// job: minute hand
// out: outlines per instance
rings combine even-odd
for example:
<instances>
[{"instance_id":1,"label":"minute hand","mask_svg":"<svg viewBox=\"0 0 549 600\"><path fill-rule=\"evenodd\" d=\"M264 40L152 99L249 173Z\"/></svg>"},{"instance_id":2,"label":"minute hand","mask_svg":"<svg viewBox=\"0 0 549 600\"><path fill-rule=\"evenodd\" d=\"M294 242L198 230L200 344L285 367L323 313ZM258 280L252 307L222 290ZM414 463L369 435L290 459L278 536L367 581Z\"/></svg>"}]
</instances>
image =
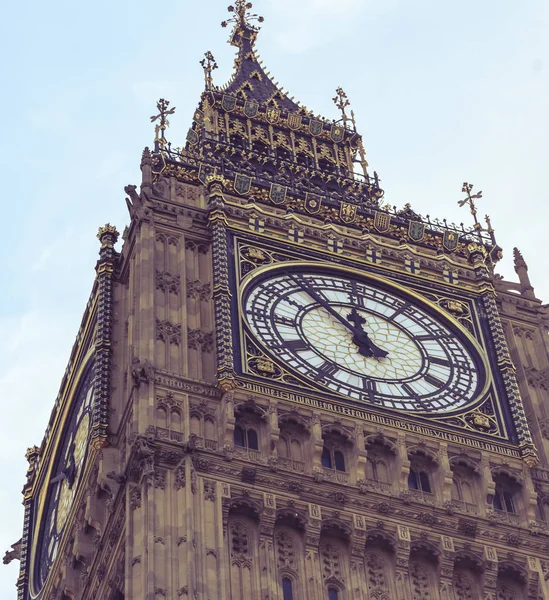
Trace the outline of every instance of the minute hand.
<instances>
[{"instance_id":1,"label":"minute hand","mask_svg":"<svg viewBox=\"0 0 549 600\"><path fill-rule=\"evenodd\" d=\"M325 299L300 278L296 278L290 274L288 274L291 279L299 285L311 298L317 302L328 312L356 336L364 332L361 329L354 326L327 303Z\"/></svg>"}]
</instances>

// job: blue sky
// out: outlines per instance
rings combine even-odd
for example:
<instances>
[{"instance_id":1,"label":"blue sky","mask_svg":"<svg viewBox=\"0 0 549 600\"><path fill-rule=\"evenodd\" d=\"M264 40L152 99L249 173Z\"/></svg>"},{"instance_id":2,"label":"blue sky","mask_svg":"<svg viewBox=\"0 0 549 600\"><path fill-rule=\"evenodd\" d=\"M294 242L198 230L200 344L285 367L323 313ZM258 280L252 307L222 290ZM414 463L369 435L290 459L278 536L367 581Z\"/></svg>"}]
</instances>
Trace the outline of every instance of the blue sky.
<instances>
[{"instance_id":1,"label":"blue sky","mask_svg":"<svg viewBox=\"0 0 549 600\"><path fill-rule=\"evenodd\" d=\"M210 49L219 63L214 82L222 85L231 74L234 49L225 43L229 32L218 25L227 15L225 1L196 2L167 0L156 6L143 0L80 2L35 0L5 5L0 28L4 93L0 98L3 132L1 139L3 228L2 297L0 301L0 373L4 412L1 427L0 551L20 537L22 526L21 490L26 469L25 449L41 440L93 280L98 248L97 227L111 221L121 230L127 222L123 186L139 182L139 162L143 147L152 143L153 132L149 119L160 96L177 106L167 138L181 146L204 82L199 60ZM470 224L470 214L457 206L463 180L484 193L478 213L489 214L506 257L498 270L507 278L515 278L510 258L515 244L523 251L537 295L549 302L546 241L549 215L546 179L549 81L549 5L544 0L463 2L376 0L262 0L253 6L266 20L258 40L259 53L277 81L306 106L329 118L339 118L331 99L339 84L347 91L365 142L370 166L380 174L388 202L401 206L409 201L417 212ZM14 598L18 563L0 569L1 597Z\"/></svg>"}]
</instances>

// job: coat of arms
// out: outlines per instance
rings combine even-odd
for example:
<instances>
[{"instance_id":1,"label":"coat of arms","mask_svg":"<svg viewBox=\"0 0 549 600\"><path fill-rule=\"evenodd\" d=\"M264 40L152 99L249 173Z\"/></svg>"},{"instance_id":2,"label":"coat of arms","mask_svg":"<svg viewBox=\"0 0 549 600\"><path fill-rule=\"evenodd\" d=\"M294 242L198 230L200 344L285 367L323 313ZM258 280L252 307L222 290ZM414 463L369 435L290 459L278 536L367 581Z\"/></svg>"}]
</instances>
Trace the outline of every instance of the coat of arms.
<instances>
[{"instance_id":1,"label":"coat of arms","mask_svg":"<svg viewBox=\"0 0 549 600\"><path fill-rule=\"evenodd\" d=\"M338 125L332 125L331 129L330 134L332 140L337 143L342 141L344 137L344 129L342 126Z\"/></svg>"},{"instance_id":2,"label":"coat of arms","mask_svg":"<svg viewBox=\"0 0 549 600\"><path fill-rule=\"evenodd\" d=\"M194 145L198 144L199 140L199 137L196 131L191 128L192 129L189 129L187 134L186 139L189 144L194 146Z\"/></svg>"},{"instance_id":3,"label":"coat of arms","mask_svg":"<svg viewBox=\"0 0 549 600\"><path fill-rule=\"evenodd\" d=\"M309 124L309 130L312 135L317 136L321 134L323 129L323 125L322 121L314 119L311 119L310 123Z\"/></svg>"},{"instance_id":4,"label":"coat of arms","mask_svg":"<svg viewBox=\"0 0 549 600\"><path fill-rule=\"evenodd\" d=\"M446 230L443 236L443 245L446 250L450 251L454 251L457 247L459 241L459 237L458 233L454 231Z\"/></svg>"},{"instance_id":5,"label":"coat of arms","mask_svg":"<svg viewBox=\"0 0 549 600\"><path fill-rule=\"evenodd\" d=\"M209 165L207 165L203 163L201 163L199 168L199 172L198 177L201 183L205 185L207 176L215 172L215 168Z\"/></svg>"},{"instance_id":6,"label":"coat of arms","mask_svg":"<svg viewBox=\"0 0 549 600\"><path fill-rule=\"evenodd\" d=\"M246 101L244 105L244 113L247 117L252 118L256 116L258 112L259 106L258 102L252 101Z\"/></svg>"},{"instance_id":7,"label":"coat of arms","mask_svg":"<svg viewBox=\"0 0 549 600\"><path fill-rule=\"evenodd\" d=\"M391 217L388 213L376 211L374 218L374 226L377 231L381 233L388 231L390 224Z\"/></svg>"},{"instance_id":8,"label":"coat of arms","mask_svg":"<svg viewBox=\"0 0 549 600\"><path fill-rule=\"evenodd\" d=\"M279 184L271 183L270 194L269 192L269 197L272 202L276 204L282 204L285 200L287 191L287 187Z\"/></svg>"},{"instance_id":9,"label":"coat of arms","mask_svg":"<svg viewBox=\"0 0 549 600\"><path fill-rule=\"evenodd\" d=\"M301 125L302 120L302 116L295 113L290 113L288 116L288 127L293 130L298 130Z\"/></svg>"},{"instance_id":10,"label":"coat of arms","mask_svg":"<svg viewBox=\"0 0 549 600\"><path fill-rule=\"evenodd\" d=\"M193 120L198 123L203 123L204 121L204 113L202 110L198 109L196 109L194 114L193 116Z\"/></svg>"},{"instance_id":11,"label":"coat of arms","mask_svg":"<svg viewBox=\"0 0 549 600\"><path fill-rule=\"evenodd\" d=\"M230 112L234 110L236 106L236 98L233 96L225 94L222 99L222 107L225 111Z\"/></svg>"},{"instance_id":12,"label":"coat of arms","mask_svg":"<svg viewBox=\"0 0 549 600\"><path fill-rule=\"evenodd\" d=\"M307 192L306 194L304 207L307 212L311 214L315 214L319 212L322 204L322 199L320 196Z\"/></svg>"},{"instance_id":13,"label":"coat of arms","mask_svg":"<svg viewBox=\"0 0 549 600\"><path fill-rule=\"evenodd\" d=\"M278 122L280 115L281 110L275 107L269 107L266 111L266 117L268 122L272 124Z\"/></svg>"},{"instance_id":14,"label":"coat of arms","mask_svg":"<svg viewBox=\"0 0 549 600\"><path fill-rule=\"evenodd\" d=\"M355 220L357 212L358 206L347 202L342 202L340 206L340 210L339 215L340 219L345 223L351 223Z\"/></svg>"},{"instance_id":15,"label":"coat of arms","mask_svg":"<svg viewBox=\"0 0 549 600\"><path fill-rule=\"evenodd\" d=\"M424 236L425 230L425 226L422 222L416 221L410 221L408 229L408 235L413 241L418 242L422 241Z\"/></svg>"},{"instance_id":16,"label":"coat of arms","mask_svg":"<svg viewBox=\"0 0 549 600\"><path fill-rule=\"evenodd\" d=\"M234 188L237 193L241 195L247 195L250 190L252 179L250 176L243 175L238 173L235 178L234 184Z\"/></svg>"}]
</instances>

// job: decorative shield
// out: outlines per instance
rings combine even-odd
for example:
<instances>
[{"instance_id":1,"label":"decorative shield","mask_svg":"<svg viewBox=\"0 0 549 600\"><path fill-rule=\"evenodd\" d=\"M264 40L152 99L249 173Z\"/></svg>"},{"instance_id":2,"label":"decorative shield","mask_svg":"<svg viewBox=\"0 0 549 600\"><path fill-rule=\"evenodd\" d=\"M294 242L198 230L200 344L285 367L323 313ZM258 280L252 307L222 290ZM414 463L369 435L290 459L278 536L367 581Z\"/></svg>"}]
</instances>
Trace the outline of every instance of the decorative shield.
<instances>
[{"instance_id":1,"label":"decorative shield","mask_svg":"<svg viewBox=\"0 0 549 600\"><path fill-rule=\"evenodd\" d=\"M381 233L388 231L390 224L391 217L388 213L376 211L374 218L374 226L377 231Z\"/></svg>"},{"instance_id":2,"label":"decorative shield","mask_svg":"<svg viewBox=\"0 0 549 600\"><path fill-rule=\"evenodd\" d=\"M293 130L297 130L301 126L302 120L302 116L295 113L290 113L288 116L288 127Z\"/></svg>"},{"instance_id":3,"label":"decorative shield","mask_svg":"<svg viewBox=\"0 0 549 600\"><path fill-rule=\"evenodd\" d=\"M244 105L244 113L247 117L252 118L256 116L258 112L259 106L258 102L252 101L246 101Z\"/></svg>"},{"instance_id":4,"label":"decorative shield","mask_svg":"<svg viewBox=\"0 0 549 600\"><path fill-rule=\"evenodd\" d=\"M345 131L343 127L338 125L332 125L331 129L330 134L332 140L337 143L342 141L344 137L344 133Z\"/></svg>"},{"instance_id":5,"label":"decorative shield","mask_svg":"<svg viewBox=\"0 0 549 600\"><path fill-rule=\"evenodd\" d=\"M222 99L222 107L225 111L230 112L234 110L236 106L236 97L225 94Z\"/></svg>"},{"instance_id":6,"label":"decorative shield","mask_svg":"<svg viewBox=\"0 0 549 600\"><path fill-rule=\"evenodd\" d=\"M341 202L339 216L342 222L347 223L351 223L355 220L357 212L358 206L347 202Z\"/></svg>"},{"instance_id":7,"label":"decorative shield","mask_svg":"<svg viewBox=\"0 0 549 600\"><path fill-rule=\"evenodd\" d=\"M272 202L276 204L282 204L285 200L287 191L287 187L279 184L271 183L270 194L269 192L269 197Z\"/></svg>"},{"instance_id":8,"label":"decorative shield","mask_svg":"<svg viewBox=\"0 0 549 600\"><path fill-rule=\"evenodd\" d=\"M307 212L311 214L317 214L320 210L322 203L322 199L320 196L307 192L306 194L304 207Z\"/></svg>"},{"instance_id":9,"label":"decorative shield","mask_svg":"<svg viewBox=\"0 0 549 600\"><path fill-rule=\"evenodd\" d=\"M193 116L193 120L198 123L200 124L204 122L204 113L202 110L198 109L197 108Z\"/></svg>"},{"instance_id":10,"label":"decorative shield","mask_svg":"<svg viewBox=\"0 0 549 600\"><path fill-rule=\"evenodd\" d=\"M234 188L237 193L241 195L247 195L250 190L252 179L250 176L243 175L238 173L235 178L234 184Z\"/></svg>"},{"instance_id":11,"label":"decorative shield","mask_svg":"<svg viewBox=\"0 0 549 600\"><path fill-rule=\"evenodd\" d=\"M424 236L425 230L425 226L422 222L416 221L409 221L408 233L409 237L414 241L418 242L422 241Z\"/></svg>"},{"instance_id":12,"label":"decorative shield","mask_svg":"<svg viewBox=\"0 0 549 600\"><path fill-rule=\"evenodd\" d=\"M279 119L281 110L275 107L269 107L266 111L266 117L268 122L272 124L276 123Z\"/></svg>"},{"instance_id":13,"label":"decorative shield","mask_svg":"<svg viewBox=\"0 0 549 600\"><path fill-rule=\"evenodd\" d=\"M450 251L454 251L457 247L459 240L459 236L457 232L453 231L445 230L443 237L443 245L446 250Z\"/></svg>"},{"instance_id":14,"label":"decorative shield","mask_svg":"<svg viewBox=\"0 0 549 600\"><path fill-rule=\"evenodd\" d=\"M202 163L201 163L199 168L199 172L198 176L199 180L203 185L204 183L205 185L207 176L215 172L215 168L209 165Z\"/></svg>"},{"instance_id":15,"label":"decorative shield","mask_svg":"<svg viewBox=\"0 0 549 600\"><path fill-rule=\"evenodd\" d=\"M309 124L309 130L312 135L317 136L321 134L323 130L323 125L322 121L314 119L311 119L310 123Z\"/></svg>"},{"instance_id":16,"label":"decorative shield","mask_svg":"<svg viewBox=\"0 0 549 600\"><path fill-rule=\"evenodd\" d=\"M190 145L194 145L198 144L199 140L199 137L196 131L195 132L192 128L190 129L189 129L186 137L187 141Z\"/></svg>"}]
</instances>

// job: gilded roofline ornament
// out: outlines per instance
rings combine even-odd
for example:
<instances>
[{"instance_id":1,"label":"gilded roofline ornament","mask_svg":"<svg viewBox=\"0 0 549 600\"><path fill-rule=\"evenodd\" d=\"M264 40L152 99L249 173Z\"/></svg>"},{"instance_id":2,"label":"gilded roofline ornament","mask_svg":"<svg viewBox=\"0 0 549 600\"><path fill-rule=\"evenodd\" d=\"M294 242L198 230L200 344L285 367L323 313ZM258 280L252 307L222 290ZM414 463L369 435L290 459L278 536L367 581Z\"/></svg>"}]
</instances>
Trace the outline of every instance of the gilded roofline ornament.
<instances>
[{"instance_id":1,"label":"gilded roofline ornament","mask_svg":"<svg viewBox=\"0 0 549 600\"><path fill-rule=\"evenodd\" d=\"M200 61L201 66L203 67L205 78L205 88L207 91L211 91L213 86L212 79L212 71L218 68L218 66L213 55L209 50L204 54L205 58Z\"/></svg>"},{"instance_id":2,"label":"gilded roofline ornament","mask_svg":"<svg viewBox=\"0 0 549 600\"><path fill-rule=\"evenodd\" d=\"M158 121L160 122L155 127L155 137L154 141L155 145L155 151L157 152L161 149L165 148L167 141L164 134L167 127L169 127L169 122L166 117L174 113L176 108L176 107L169 108L170 102L162 98L157 103L158 114L150 117L151 123Z\"/></svg>"},{"instance_id":3,"label":"gilded roofline ornament","mask_svg":"<svg viewBox=\"0 0 549 600\"><path fill-rule=\"evenodd\" d=\"M254 6L251 2L245 2L245 0L236 0L235 5L231 5L228 7L228 11L236 15L220 23L222 27L227 27L229 23L235 23L236 27L241 26L239 27L248 28L258 32L258 28L251 25L251 21L257 20L260 24L264 21L264 17L257 14L247 12Z\"/></svg>"}]
</instances>

